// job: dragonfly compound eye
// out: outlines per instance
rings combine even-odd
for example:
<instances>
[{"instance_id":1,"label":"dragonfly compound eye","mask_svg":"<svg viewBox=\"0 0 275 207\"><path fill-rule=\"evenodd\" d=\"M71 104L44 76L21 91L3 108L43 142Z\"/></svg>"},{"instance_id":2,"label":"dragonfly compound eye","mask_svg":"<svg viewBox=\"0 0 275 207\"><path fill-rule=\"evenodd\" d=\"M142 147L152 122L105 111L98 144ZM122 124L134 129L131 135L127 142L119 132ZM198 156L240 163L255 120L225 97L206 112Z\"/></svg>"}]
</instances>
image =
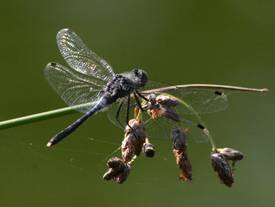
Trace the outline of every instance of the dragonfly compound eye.
<instances>
[{"instance_id":1,"label":"dragonfly compound eye","mask_svg":"<svg viewBox=\"0 0 275 207\"><path fill-rule=\"evenodd\" d=\"M148 76L146 72L147 71L145 71L141 69L133 69L132 71L135 77L135 81L138 87L141 87L145 86L148 81Z\"/></svg>"}]
</instances>

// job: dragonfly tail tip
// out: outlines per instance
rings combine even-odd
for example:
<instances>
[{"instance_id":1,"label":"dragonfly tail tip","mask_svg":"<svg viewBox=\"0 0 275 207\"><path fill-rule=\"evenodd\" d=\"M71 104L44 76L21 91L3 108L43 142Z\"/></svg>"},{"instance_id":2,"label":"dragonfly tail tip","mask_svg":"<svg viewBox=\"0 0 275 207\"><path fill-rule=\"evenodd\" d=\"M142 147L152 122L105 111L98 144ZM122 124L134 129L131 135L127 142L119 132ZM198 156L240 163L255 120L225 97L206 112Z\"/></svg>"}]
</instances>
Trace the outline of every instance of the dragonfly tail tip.
<instances>
[{"instance_id":1,"label":"dragonfly tail tip","mask_svg":"<svg viewBox=\"0 0 275 207\"><path fill-rule=\"evenodd\" d=\"M49 147L53 146L54 145L50 142L48 142L46 146Z\"/></svg>"}]
</instances>

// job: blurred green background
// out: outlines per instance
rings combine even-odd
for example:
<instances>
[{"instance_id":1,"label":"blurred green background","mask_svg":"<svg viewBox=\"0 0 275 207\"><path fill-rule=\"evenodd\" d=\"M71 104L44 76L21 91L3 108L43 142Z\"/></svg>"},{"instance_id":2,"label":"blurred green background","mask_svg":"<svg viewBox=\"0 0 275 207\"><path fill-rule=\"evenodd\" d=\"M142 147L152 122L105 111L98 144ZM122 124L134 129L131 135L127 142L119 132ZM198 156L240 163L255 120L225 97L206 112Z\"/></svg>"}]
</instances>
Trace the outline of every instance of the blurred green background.
<instances>
[{"instance_id":1,"label":"blurred green background","mask_svg":"<svg viewBox=\"0 0 275 207\"><path fill-rule=\"evenodd\" d=\"M108 61L118 73L134 67L141 67L147 70L152 80L173 84L202 83L228 84L252 87L268 87L271 91L267 94L238 94L231 97L230 108L226 111L209 115L203 117L207 123L218 145L236 148L245 153L245 159L238 163L233 188L228 188L221 184L211 168L209 158L210 145L189 143L189 155L192 162L194 179L192 183L182 183L177 179L178 171L171 150L170 140L152 140L157 148L157 156L153 159L139 158L135 163L129 178L123 185L103 181L101 177L105 171L104 158L120 145L124 133L111 124L103 112L90 120L68 139L52 149L46 149L45 145L50 137L81 115L77 114L1 131L0 132L0 205L5 207L14 206L133 206L225 206L274 206L275 200L274 130L275 114L274 106L275 48L275 2L266 0L235 0L225 1L201 0L185 1L137 0L119 1L103 0L55 1L16 0L1 2L0 34L1 44L0 56L1 64L0 85L1 89L0 120L4 120L66 106L50 87L43 76L43 68L50 61L64 62L57 49L55 37L58 30L65 27L71 28L83 38L87 45Z\"/></svg>"}]
</instances>

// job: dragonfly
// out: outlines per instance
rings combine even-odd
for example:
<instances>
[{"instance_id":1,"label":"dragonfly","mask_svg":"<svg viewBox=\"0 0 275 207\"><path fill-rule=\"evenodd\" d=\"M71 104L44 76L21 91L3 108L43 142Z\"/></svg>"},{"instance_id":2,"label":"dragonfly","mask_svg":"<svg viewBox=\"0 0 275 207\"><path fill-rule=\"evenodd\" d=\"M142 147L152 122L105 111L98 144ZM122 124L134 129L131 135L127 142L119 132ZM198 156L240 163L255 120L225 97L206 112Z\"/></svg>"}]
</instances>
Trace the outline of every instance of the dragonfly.
<instances>
[{"instance_id":1,"label":"dragonfly","mask_svg":"<svg viewBox=\"0 0 275 207\"><path fill-rule=\"evenodd\" d=\"M111 114L117 125L124 126L129 125L130 115L133 107L138 107L142 112L146 111L142 105L151 101L147 98L152 94L165 94L175 98L181 102L181 114L190 114L195 116L197 121L193 125L199 129L204 130L206 129L199 114L210 113L226 109L228 104L227 95L233 92L263 92L268 90L264 88L261 89L209 84L190 84L184 85L164 86L153 88L146 71L139 68L135 68L130 71L121 73L115 73L112 67L104 59L100 57L86 46L83 41L76 33L69 29L65 28L58 32L56 37L59 50L69 67L64 66L55 62L48 63L44 70L45 76L51 86L69 106L81 106L75 109L83 113L81 117L53 136L47 144L48 147L53 146L71 134L89 118L98 112L108 108L115 108ZM121 119L121 113L125 114L123 122Z\"/></svg>"}]
</instances>

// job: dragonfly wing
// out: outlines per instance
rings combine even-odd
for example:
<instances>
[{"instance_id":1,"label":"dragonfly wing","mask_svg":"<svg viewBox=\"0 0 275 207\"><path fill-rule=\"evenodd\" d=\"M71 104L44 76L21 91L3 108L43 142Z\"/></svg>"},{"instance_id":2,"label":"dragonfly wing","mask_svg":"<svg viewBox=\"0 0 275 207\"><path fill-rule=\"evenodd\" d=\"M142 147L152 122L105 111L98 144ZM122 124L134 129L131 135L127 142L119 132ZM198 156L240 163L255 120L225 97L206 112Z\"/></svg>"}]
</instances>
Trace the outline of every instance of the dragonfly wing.
<instances>
[{"instance_id":1,"label":"dragonfly wing","mask_svg":"<svg viewBox=\"0 0 275 207\"><path fill-rule=\"evenodd\" d=\"M233 86L218 85L208 84L190 84L188 85L178 85L159 88L152 89L143 91L142 93L147 94L154 93L161 94L165 93L166 94L170 94L183 101L189 105L199 114L203 114L216 112L224 110L228 107L228 95L238 92L264 92L268 89L263 89L249 88ZM182 112L186 114L191 114L189 108L183 107Z\"/></svg>"},{"instance_id":2,"label":"dragonfly wing","mask_svg":"<svg viewBox=\"0 0 275 207\"><path fill-rule=\"evenodd\" d=\"M208 84L191 84L189 85L184 85L170 86L146 90L141 92L145 96L152 93L159 94L170 95L171 98L176 98L180 104L174 108L176 112L180 117L180 122L176 123L170 122L172 124L170 128L174 125L179 125L186 129L189 136L193 138L198 142L203 142L207 141L212 138L210 133L199 114L211 113L227 109L228 103L227 97L232 93L237 92L264 92L268 89L262 89L248 88L233 86L216 85ZM169 122L165 118L161 118L164 120L154 120L155 124L166 126ZM153 126L148 129L153 130L156 128L161 129L165 129L165 127L153 127ZM150 123L154 124L153 122Z\"/></svg>"},{"instance_id":3,"label":"dragonfly wing","mask_svg":"<svg viewBox=\"0 0 275 207\"><path fill-rule=\"evenodd\" d=\"M179 128L185 129L186 133L188 136L188 138L190 138L197 143L204 143L209 141L209 135L203 130L199 128L197 123L196 120L192 120L182 118L180 122L175 122L171 120L161 117L162 118L154 119L150 119L150 118L145 121L146 125L146 131L149 137L149 138L158 139L169 139L171 136L171 131L176 128L181 127Z\"/></svg>"},{"instance_id":4,"label":"dragonfly wing","mask_svg":"<svg viewBox=\"0 0 275 207\"><path fill-rule=\"evenodd\" d=\"M169 94L173 95L178 98L179 98L189 105L199 114L204 114L217 112L225 110L228 106L228 97L229 93L227 93L227 91L218 90L220 91L215 91L207 89L195 89L191 90L183 89L178 89L180 90L171 91ZM181 111L182 113L187 114L192 114L192 113L188 107L183 107Z\"/></svg>"},{"instance_id":5,"label":"dragonfly wing","mask_svg":"<svg viewBox=\"0 0 275 207\"><path fill-rule=\"evenodd\" d=\"M156 119L152 119L150 115L146 111L142 112L142 119L146 125L146 131L149 138L158 139L169 139L171 134L171 130L177 127L182 127L188 131L188 137L194 140L198 143L206 142L209 140L209 136L200 128L197 126L200 125L206 127L200 122L202 121L200 117L196 116L190 111L190 115L183 115L181 111L183 107L180 105L175 108L176 112L180 115L180 121L178 122L173 121L164 117L161 117ZM111 122L116 126L120 128L124 129L127 124L126 119L127 121L127 98L123 98L112 104L108 110L108 117ZM136 101L132 96L130 105L129 106L129 120L135 117L134 110L137 105Z\"/></svg>"},{"instance_id":6,"label":"dragonfly wing","mask_svg":"<svg viewBox=\"0 0 275 207\"><path fill-rule=\"evenodd\" d=\"M88 48L77 34L72 31L68 29L63 29L58 32L57 37L57 44L60 51L62 55L68 64L75 70L83 74L88 75L106 82L111 80L115 75L112 68L105 60L101 58L95 53Z\"/></svg>"},{"instance_id":7,"label":"dragonfly wing","mask_svg":"<svg viewBox=\"0 0 275 207\"><path fill-rule=\"evenodd\" d=\"M44 71L46 78L49 82L52 87L61 97L69 106L73 106L81 104L85 104L85 106L76 109L81 112L85 112L89 110L96 102L99 97L100 92L104 86L100 82L90 78L90 76L84 75L76 71L56 63L49 63L46 67Z\"/></svg>"},{"instance_id":8,"label":"dragonfly wing","mask_svg":"<svg viewBox=\"0 0 275 207\"><path fill-rule=\"evenodd\" d=\"M181 127L187 130L188 134L188 137L198 143L203 143L209 141L209 136L200 128L198 126L201 120L198 120L196 116L191 116L187 115L181 116L180 122L176 122L171 120L164 117L161 117L157 119L152 119L145 110L142 114L142 119L145 123L146 127L146 132L149 138L156 139L169 139L171 135L171 130L177 127ZM124 129L127 124L126 120L127 114L127 98L123 98L112 104L108 110L108 117L111 122L116 126L122 129ZM134 118L134 110L137 105L134 99L132 97L131 102L129 109L129 119ZM175 110L180 114L181 114L179 110Z\"/></svg>"}]
</instances>

